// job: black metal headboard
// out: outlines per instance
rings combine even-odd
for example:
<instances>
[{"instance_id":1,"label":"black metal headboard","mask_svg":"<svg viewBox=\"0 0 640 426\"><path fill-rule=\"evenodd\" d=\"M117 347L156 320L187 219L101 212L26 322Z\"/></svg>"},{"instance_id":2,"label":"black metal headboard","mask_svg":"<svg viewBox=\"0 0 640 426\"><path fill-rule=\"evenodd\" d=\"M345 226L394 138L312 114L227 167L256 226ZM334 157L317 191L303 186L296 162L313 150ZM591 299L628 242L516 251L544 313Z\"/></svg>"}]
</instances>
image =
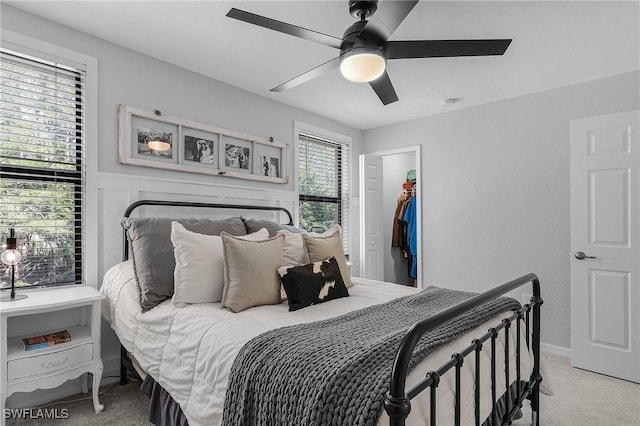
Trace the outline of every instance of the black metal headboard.
<instances>
[{"instance_id":1,"label":"black metal headboard","mask_svg":"<svg viewBox=\"0 0 640 426\"><path fill-rule=\"evenodd\" d=\"M160 200L139 200L129 205L124 212L124 217L130 217L131 213L138 207L152 205L152 206L189 207L219 209L255 210L264 211L275 211L284 212L287 216L289 221L286 225L293 225L293 218L291 213L286 209L282 207L245 205L231 204L206 203L198 202L168 201ZM129 248L126 230L124 230L123 237L123 260L128 260Z\"/></svg>"}]
</instances>

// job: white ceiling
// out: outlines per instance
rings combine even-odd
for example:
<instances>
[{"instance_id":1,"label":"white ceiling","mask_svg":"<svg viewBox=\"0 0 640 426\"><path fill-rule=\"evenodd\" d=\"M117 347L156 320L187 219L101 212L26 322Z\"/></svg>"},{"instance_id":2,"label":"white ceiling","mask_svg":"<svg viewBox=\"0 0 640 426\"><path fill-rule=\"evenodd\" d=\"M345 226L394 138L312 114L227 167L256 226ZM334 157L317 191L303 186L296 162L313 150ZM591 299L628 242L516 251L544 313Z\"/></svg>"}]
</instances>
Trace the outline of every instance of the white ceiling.
<instances>
[{"instance_id":1,"label":"white ceiling","mask_svg":"<svg viewBox=\"0 0 640 426\"><path fill-rule=\"evenodd\" d=\"M318 114L360 129L368 129L448 111L640 69L640 1L585 1L530 1L421 1L392 35L391 40L437 39L513 38L505 56L489 57L413 59L388 61L388 71L400 100L387 106L382 105L368 84L351 83L343 79L338 69L283 93L270 93L270 89L338 55L336 49L258 27L226 17L228 10L234 7L339 37L354 20L348 13L347 1L52 1L5 1L10 5L50 20L289 105ZM440 105L445 98L459 98L459 103L445 109Z\"/></svg>"}]
</instances>

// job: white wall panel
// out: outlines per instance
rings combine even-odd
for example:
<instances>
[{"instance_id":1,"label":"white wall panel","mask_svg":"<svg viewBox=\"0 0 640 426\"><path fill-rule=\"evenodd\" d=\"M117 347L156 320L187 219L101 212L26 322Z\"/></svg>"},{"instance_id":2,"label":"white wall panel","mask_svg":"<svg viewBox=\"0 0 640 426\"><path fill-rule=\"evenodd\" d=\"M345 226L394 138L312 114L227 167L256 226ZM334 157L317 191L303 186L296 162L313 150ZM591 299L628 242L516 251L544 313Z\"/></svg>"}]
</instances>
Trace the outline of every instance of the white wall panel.
<instances>
[{"instance_id":1,"label":"white wall panel","mask_svg":"<svg viewBox=\"0 0 640 426\"><path fill-rule=\"evenodd\" d=\"M98 182L99 240L98 280L100 284L106 270L122 260L122 228L120 224L125 210L132 202L145 199L250 205L260 205L284 207L295 216L297 212L297 194L292 191L278 191L247 187L212 185L165 180L154 178L132 178L126 175L100 173ZM287 222L284 214L280 219L271 213L250 212L235 210L208 211L196 208L183 210L157 206L146 206L134 211L133 215L164 217L207 217L213 219L219 219L238 215Z\"/></svg>"}]
</instances>

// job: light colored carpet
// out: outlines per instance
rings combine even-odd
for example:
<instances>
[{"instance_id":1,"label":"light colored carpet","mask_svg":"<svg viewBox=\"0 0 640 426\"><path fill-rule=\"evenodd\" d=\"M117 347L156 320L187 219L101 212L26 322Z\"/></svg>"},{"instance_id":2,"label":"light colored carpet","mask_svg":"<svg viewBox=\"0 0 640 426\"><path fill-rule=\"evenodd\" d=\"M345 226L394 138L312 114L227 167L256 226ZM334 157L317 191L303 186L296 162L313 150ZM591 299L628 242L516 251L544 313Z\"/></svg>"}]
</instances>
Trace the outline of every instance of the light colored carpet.
<instances>
[{"instance_id":1,"label":"light colored carpet","mask_svg":"<svg viewBox=\"0 0 640 426\"><path fill-rule=\"evenodd\" d=\"M547 369L552 378L554 396L541 396L541 406L540 425L547 426L640 426L640 385L577 369L571 367L568 359L547 354L543 354ZM56 420L8 420L7 426L21 425L100 426L148 426L148 398L139 391L137 383L130 382L126 387L115 384L102 387L100 401L105 405L105 410L97 415L94 411L91 399L81 395L63 400L46 408L67 408L69 414L68 419ZM519 426L528 425L531 418L528 403L523 408L526 416L513 423ZM68 402L79 398L82 401Z\"/></svg>"},{"instance_id":2,"label":"light colored carpet","mask_svg":"<svg viewBox=\"0 0 640 426\"><path fill-rule=\"evenodd\" d=\"M90 394L79 394L58 401L43 408L48 410L55 409L59 410L57 414L62 414L61 409L68 409L68 419L8 419L6 425L10 426L18 425L23 426L40 426L44 425L61 426L144 426L153 425L148 420L148 414L149 398L139 390L139 383L131 381L126 385L122 386L116 383L100 387L100 401L104 406L103 412L95 414Z\"/></svg>"},{"instance_id":3,"label":"light colored carpet","mask_svg":"<svg viewBox=\"0 0 640 426\"><path fill-rule=\"evenodd\" d=\"M541 395L540 406L540 424L546 426L640 426L640 385L606 376L570 367L570 359L543 353L543 360L551 377L551 383L554 392L554 396ZM530 409L528 405L524 407L526 416L513 424L518 426L530 424Z\"/></svg>"}]
</instances>

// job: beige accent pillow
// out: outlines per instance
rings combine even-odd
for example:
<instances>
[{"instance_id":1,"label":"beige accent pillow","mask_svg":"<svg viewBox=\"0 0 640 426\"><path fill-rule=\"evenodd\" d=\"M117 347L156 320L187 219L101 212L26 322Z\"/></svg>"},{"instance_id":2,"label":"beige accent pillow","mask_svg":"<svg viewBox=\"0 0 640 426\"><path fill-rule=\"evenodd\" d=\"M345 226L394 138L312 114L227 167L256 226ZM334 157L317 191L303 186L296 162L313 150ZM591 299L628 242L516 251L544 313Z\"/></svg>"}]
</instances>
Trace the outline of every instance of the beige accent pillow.
<instances>
[{"instance_id":1,"label":"beige accent pillow","mask_svg":"<svg viewBox=\"0 0 640 426\"><path fill-rule=\"evenodd\" d=\"M309 262L315 262L322 261L332 256L336 258L344 282L346 287L352 287L351 279L342 244L340 227L336 225L323 234L316 236L308 234L302 234L302 238L305 246L305 250L309 258Z\"/></svg>"},{"instance_id":2,"label":"beige accent pillow","mask_svg":"<svg viewBox=\"0 0 640 426\"><path fill-rule=\"evenodd\" d=\"M302 233L306 234L306 232L298 233L287 230L279 230L276 234L281 234L285 236L283 248L283 266L296 266L310 263L309 257L306 252L302 237ZM313 233L313 232L308 235L317 236L327 236L332 235L335 231L340 229L339 225L336 224L322 234ZM281 289L281 296L282 300L287 300L287 295L283 286Z\"/></svg>"},{"instance_id":3,"label":"beige accent pillow","mask_svg":"<svg viewBox=\"0 0 640 426\"><path fill-rule=\"evenodd\" d=\"M302 238L303 233L294 233L287 230L280 230L276 233L284 235L282 266L294 266L306 264L308 262L304 248L304 244Z\"/></svg>"},{"instance_id":4,"label":"beige accent pillow","mask_svg":"<svg viewBox=\"0 0 640 426\"><path fill-rule=\"evenodd\" d=\"M174 272L174 293L172 299L173 304L180 307L186 304L221 302L224 285L224 269L222 241L220 236L202 234L190 231L177 221L172 221L171 226L171 238L174 248L175 267ZM269 237L269 232L264 228L256 232L238 238L249 240L263 240Z\"/></svg>"},{"instance_id":5,"label":"beige accent pillow","mask_svg":"<svg viewBox=\"0 0 640 426\"><path fill-rule=\"evenodd\" d=\"M254 306L274 304L279 304L281 300L280 295L280 278L277 272L282 263L282 251L284 236L278 235L269 239L258 241L244 241L224 232L221 233L224 255L224 268L225 284L222 299L222 306L234 312L239 312Z\"/></svg>"}]
</instances>

